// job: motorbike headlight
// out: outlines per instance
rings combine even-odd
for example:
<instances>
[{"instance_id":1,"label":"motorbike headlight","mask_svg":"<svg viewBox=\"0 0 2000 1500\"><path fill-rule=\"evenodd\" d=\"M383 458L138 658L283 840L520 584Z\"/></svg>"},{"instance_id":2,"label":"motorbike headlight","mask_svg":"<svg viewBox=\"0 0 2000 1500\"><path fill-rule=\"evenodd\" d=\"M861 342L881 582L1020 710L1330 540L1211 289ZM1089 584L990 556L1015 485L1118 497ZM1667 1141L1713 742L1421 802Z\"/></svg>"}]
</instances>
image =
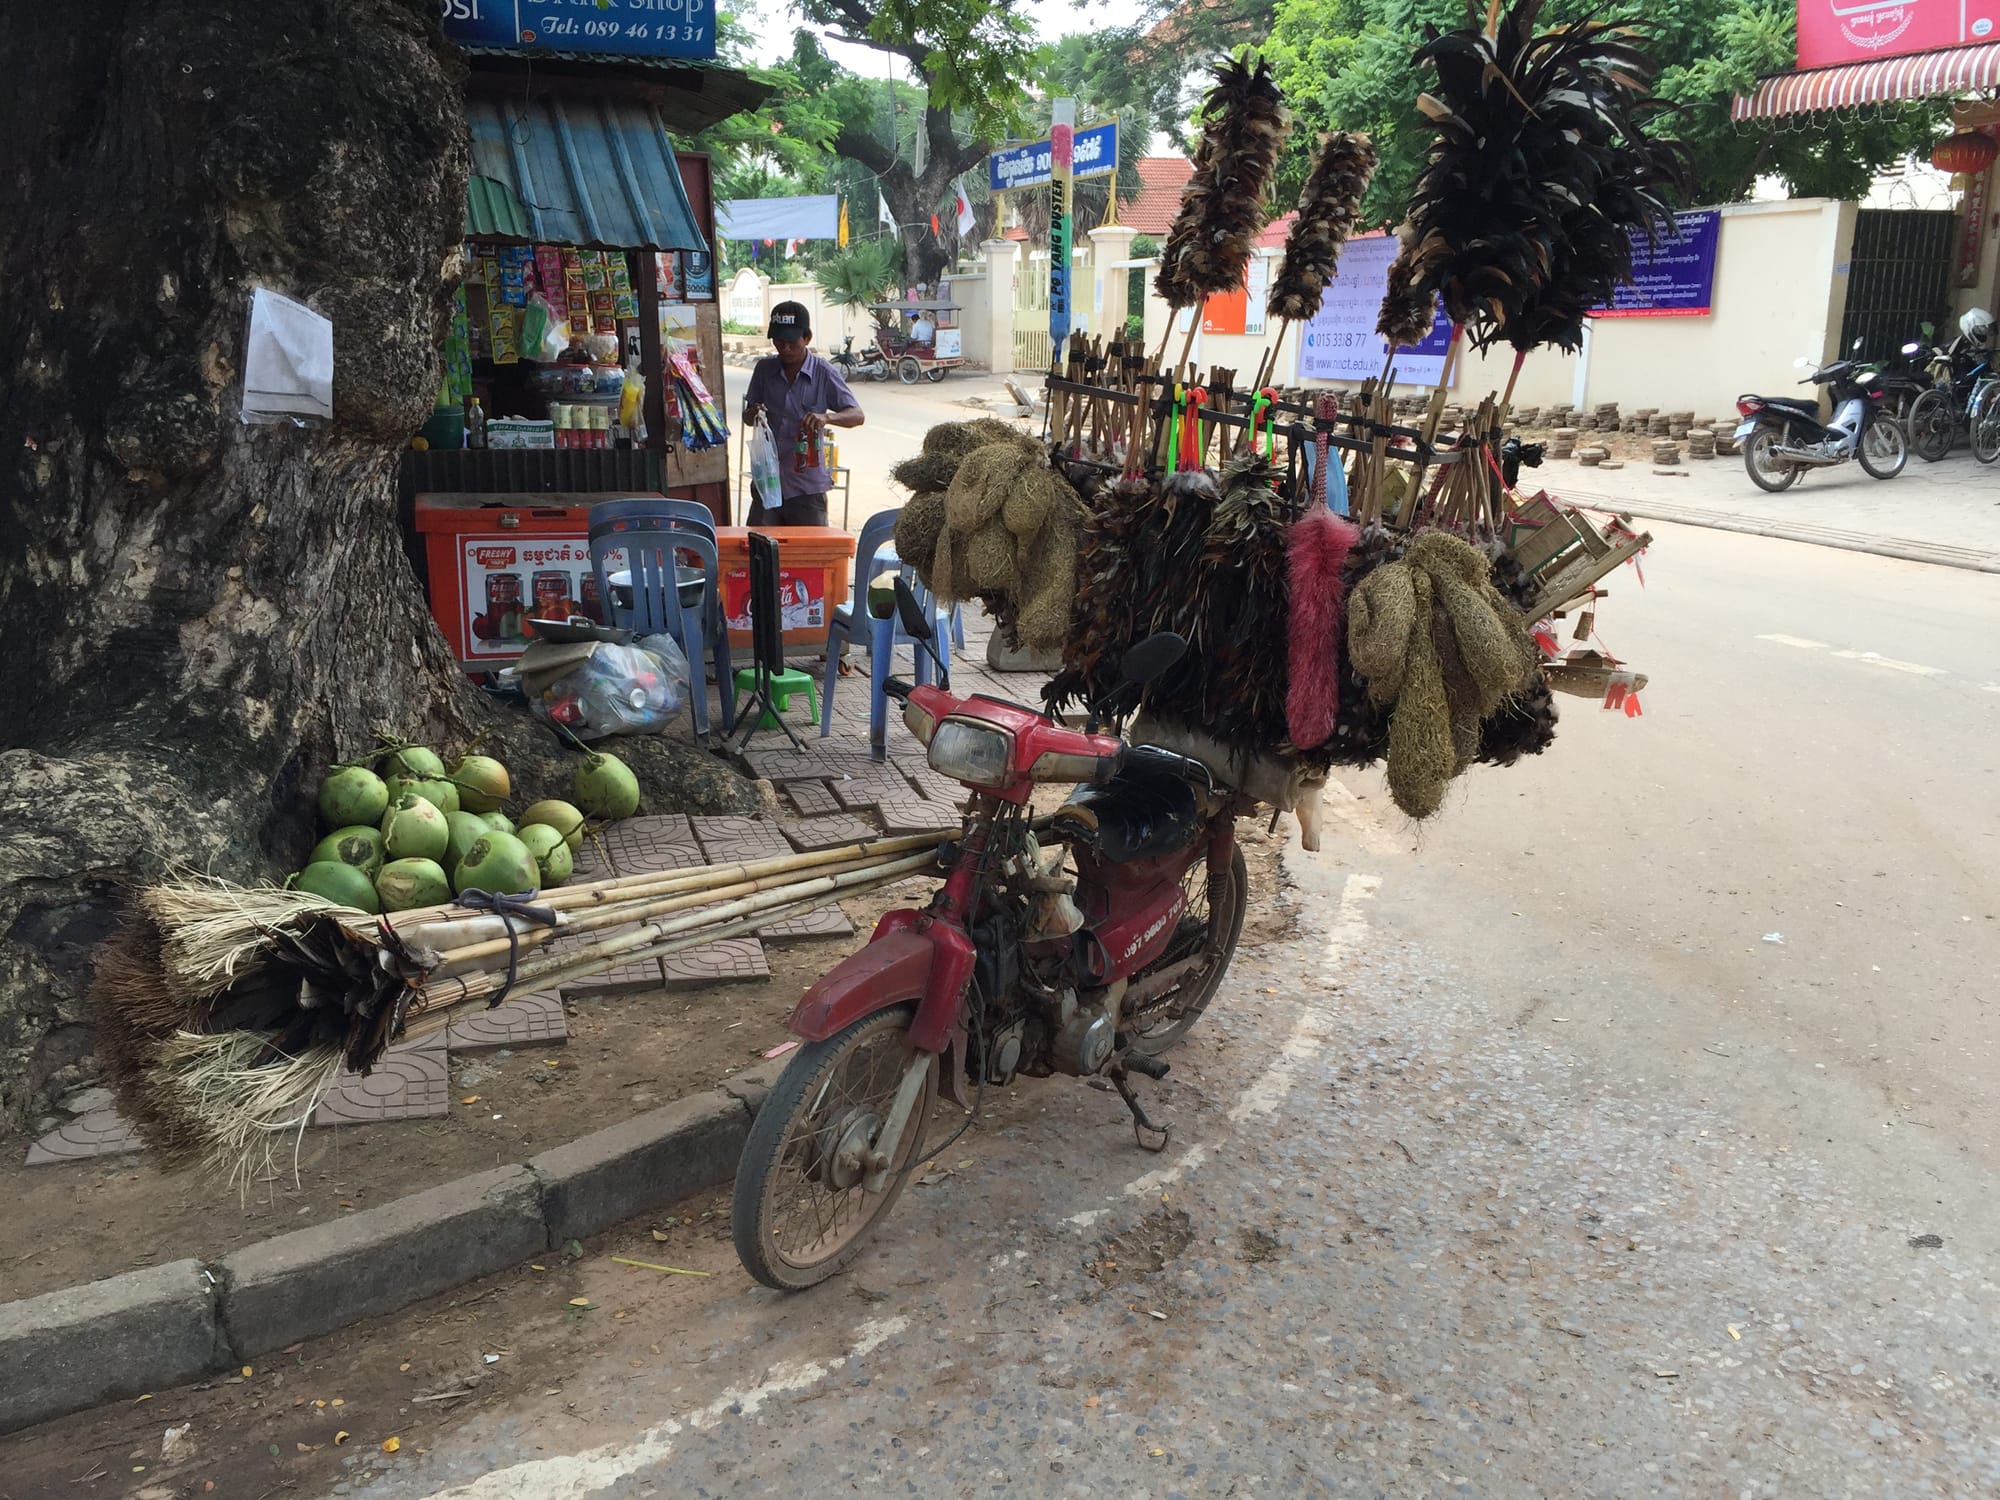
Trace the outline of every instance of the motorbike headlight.
<instances>
[{"instance_id":1,"label":"motorbike headlight","mask_svg":"<svg viewBox=\"0 0 2000 1500\"><path fill-rule=\"evenodd\" d=\"M935 717L913 701L906 700L903 706L903 718L906 726L919 742L927 746L931 743L936 727Z\"/></svg>"},{"instance_id":2,"label":"motorbike headlight","mask_svg":"<svg viewBox=\"0 0 2000 1500\"><path fill-rule=\"evenodd\" d=\"M928 762L933 769L962 782L981 786L1004 787L1010 779L1013 748L1012 737L1005 731L992 726L948 718L936 728L929 745Z\"/></svg>"}]
</instances>

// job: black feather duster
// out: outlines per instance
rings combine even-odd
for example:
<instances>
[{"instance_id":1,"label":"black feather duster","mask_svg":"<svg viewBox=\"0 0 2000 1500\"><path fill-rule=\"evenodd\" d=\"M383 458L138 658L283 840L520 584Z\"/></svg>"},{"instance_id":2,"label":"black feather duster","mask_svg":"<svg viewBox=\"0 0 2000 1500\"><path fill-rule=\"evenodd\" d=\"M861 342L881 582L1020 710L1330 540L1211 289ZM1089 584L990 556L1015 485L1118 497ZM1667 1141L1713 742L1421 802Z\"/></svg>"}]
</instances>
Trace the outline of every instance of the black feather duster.
<instances>
[{"instance_id":1,"label":"black feather duster","mask_svg":"<svg viewBox=\"0 0 2000 1500\"><path fill-rule=\"evenodd\" d=\"M1339 252L1352 230L1376 163L1376 152L1366 135L1336 131L1325 139L1317 164L1302 190L1296 219L1288 234L1280 267L1273 281L1267 309L1274 316L1294 321L1308 321L1319 312L1326 285L1335 273Z\"/></svg>"},{"instance_id":2,"label":"black feather duster","mask_svg":"<svg viewBox=\"0 0 2000 1500\"><path fill-rule=\"evenodd\" d=\"M1415 260L1411 248L1406 244L1391 265L1387 274L1385 295L1378 318L1378 330L1392 349L1413 347L1429 334L1435 319L1436 295L1431 289L1417 285Z\"/></svg>"},{"instance_id":3,"label":"black feather duster","mask_svg":"<svg viewBox=\"0 0 2000 1500\"><path fill-rule=\"evenodd\" d=\"M1163 299L1176 309L1195 305L1205 296L1232 291L1240 284L1254 238L1265 222L1268 195L1288 127L1280 93L1265 62L1259 58L1254 68L1240 60L1227 60L1216 69L1216 83L1200 112L1205 131L1195 159L1195 169L1162 250L1155 286Z\"/></svg>"},{"instance_id":4,"label":"black feather duster","mask_svg":"<svg viewBox=\"0 0 2000 1500\"><path fill-rule=\"evenodd\" d=\"M1575 307L1630 270L1630 248L1617 243L1626 228L1656 225L1667 213L1661 191L1678 181L1679 152L1648 137L1650 62L1635 44L1639 33L1593 21L1536 32L1542 0L1520 0L1511 10L1490 20L1488 28L1430 34L1416 59L1433 70L1436 86L1417 101L1436 134L1412 200L1413 283L1440 294L1448 314L1482 350L1503 336L1530 340L1566 337Z\"/></svg>"}]
</instances>

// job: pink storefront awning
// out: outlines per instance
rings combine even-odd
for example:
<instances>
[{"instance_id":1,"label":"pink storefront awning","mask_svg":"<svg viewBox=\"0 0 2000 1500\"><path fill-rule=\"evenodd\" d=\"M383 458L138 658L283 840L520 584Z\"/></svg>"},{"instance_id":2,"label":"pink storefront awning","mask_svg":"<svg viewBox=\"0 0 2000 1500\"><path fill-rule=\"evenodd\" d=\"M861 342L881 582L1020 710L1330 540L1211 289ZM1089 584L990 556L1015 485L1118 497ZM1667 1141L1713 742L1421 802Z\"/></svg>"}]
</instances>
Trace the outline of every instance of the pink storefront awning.
<instances>
[{"instance_id":1,"label":"pink storefront awning","mask_svg":"<svg viewBox=\"0 0 2000 1500\"><path fill-rule=\"evenodd\" d=\"M1742 121L1813 113L1860 105L1931 98L1947 98L2000 86L2000 43L1990 43L1775 75L1759 80L1751 95L1735 97L1731 111L1733 120Z\"/></svg>"}]
</instances>

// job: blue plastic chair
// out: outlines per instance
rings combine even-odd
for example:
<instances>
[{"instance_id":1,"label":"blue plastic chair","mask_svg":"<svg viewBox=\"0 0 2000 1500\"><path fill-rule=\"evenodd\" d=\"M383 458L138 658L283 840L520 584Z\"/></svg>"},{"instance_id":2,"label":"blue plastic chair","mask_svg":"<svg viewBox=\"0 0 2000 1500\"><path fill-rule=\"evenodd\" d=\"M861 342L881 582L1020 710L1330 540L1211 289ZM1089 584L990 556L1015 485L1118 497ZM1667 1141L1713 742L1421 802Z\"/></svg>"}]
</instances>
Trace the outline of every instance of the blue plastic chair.
<instances>
[{"instance_id":1,"label":"blue plastic chair","mask_svg":"<svg viewBox=\"0 0 2000 1500\"><path fill-rule=\"evenodd\" d=\"M695 502L660 499L605 501L590 507L589 535L592 563L612 623L641 635L666 632L680 644L691 666L690 698L696 734L705 741L711 733L703 663L711 650L725 733L734 727L731 654L721 603L719 554L712 512ZM702 591L698 604L684 604L681 597L681 555L693 556L701 567ZM608 576L613 555L623 555L630 578L631 606L622 609L616 602Z\"/></svg>"},{"instance_id":2,"label":"blue plastic chair","mask_svg":"<svg viewBox=\"0 0 2000 1500\"><path fill-rule=\"evenodd\" d=\"M840 647L848 641L865 640L870 654L870 753L877 761L886 757L887 697L885 683L891 672L894 649L900 645L916 645L893 610L889 619L875 619L867 608L868 583L883 571L896 567L918 596L933 624L933 645L948 669L954 635L963 649L962 624L955 624L956 611L943 611L921 583L913 566L901 563L894 549L893 532L898 511L888 510L869 517L862 528L855 555L856 570L848 604L830 611L826 651L826 668L820 707L820 737L830 736L835 686L839 678ZM928 652L915 650L915 679L927 684L934 675Z\"/></svg>"}]
</instances>

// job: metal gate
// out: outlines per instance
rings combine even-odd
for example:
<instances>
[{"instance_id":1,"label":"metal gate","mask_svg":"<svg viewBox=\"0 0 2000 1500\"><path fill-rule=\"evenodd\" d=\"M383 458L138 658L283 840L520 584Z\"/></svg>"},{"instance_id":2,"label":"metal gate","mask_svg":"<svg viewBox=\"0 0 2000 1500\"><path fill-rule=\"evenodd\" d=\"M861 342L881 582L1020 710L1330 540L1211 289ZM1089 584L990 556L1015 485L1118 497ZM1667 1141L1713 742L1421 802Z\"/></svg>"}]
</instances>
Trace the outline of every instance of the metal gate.
<instances>
[{"instance_id":1,"label":"metal gate","mask_svg":"<svg viewBox=\"0 0 2000 1500\"><path fill-rule=\"evenodd\" d=\"M1042 372L1048 370L1051 362L1051 343L1048 324L1049 284L1048 255L1047 251L1034 251L1024 256L1016 271L1013 293L1012 339L1015 369Z\"/></svg>"},{"instance_id":2,"label":"metal gate","mask_svg":"<svg viewBox=\"0 0 2000 1500\"><path fill-rule=\"evenodd\" d=\"M1856 339L1861 339L1861 357L1879 359L1894 356L1905 342L1922 337L1919 326L1927 320L1942 329L1949 318L1958 215L1953 211L1863 210L1857 216L1839 349L1840 357L1848 357Z\"/></svg>"}]
</instances>

